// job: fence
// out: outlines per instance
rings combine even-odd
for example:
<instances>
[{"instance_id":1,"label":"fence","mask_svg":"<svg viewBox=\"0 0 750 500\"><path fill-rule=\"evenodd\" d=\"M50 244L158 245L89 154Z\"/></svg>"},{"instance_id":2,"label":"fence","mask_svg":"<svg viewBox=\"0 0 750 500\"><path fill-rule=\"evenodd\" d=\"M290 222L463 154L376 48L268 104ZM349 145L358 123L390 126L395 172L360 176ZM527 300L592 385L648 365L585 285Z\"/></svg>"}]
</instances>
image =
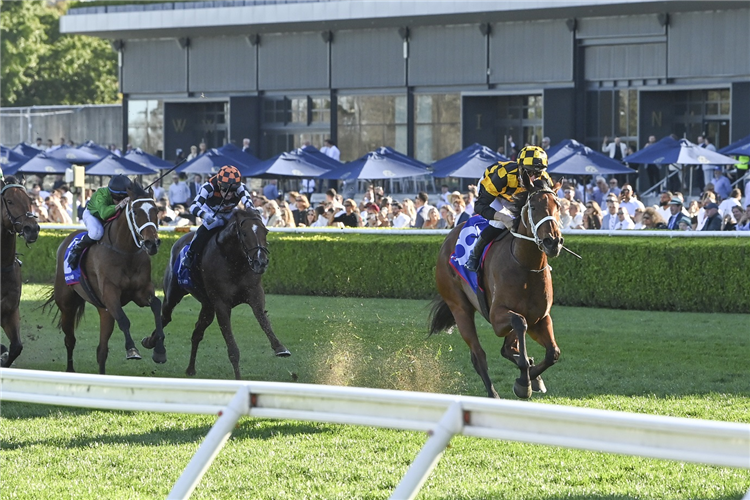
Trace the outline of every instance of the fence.
<instances>
[{"instance_id":1,"label":"fence","mask_svg":"<svg viewBox=\"0 0 750 500\"><path fill-rule=\"evenodd\" d=\"M743 424L638 414L514 401L376 389L267 382L147 378L5 369L0 369L1 400L115 410L219 415L218 419L170 492L169 499L187 499L226 441L240 417L247 416L369 426L428 432L430 437L393 493L391 499L413 499L455 434L484 438L523 442L629 455L750 469L750 424ZM750 490L743 499L750 500Z\"/></svg>"}]
</instances>

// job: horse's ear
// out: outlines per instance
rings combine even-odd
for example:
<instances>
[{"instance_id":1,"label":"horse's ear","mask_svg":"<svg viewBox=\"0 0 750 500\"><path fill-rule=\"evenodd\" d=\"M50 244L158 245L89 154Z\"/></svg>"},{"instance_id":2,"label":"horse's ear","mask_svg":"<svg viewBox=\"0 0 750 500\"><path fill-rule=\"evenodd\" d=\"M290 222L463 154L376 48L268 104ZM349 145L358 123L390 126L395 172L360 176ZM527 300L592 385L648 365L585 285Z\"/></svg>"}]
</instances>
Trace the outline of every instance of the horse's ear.
<instances>
[{"instance_id":1,"label":"horse's ear","mask_svg":"<svg viewBox=\"0 0 750 500\"><path fill-rule=\"evenodd\" d=\"M552 190L556 193L558 192L562 185L562 183L564 180L564 178L562 178L552 186Z\"/></svg>"},{"instance_id":2,"label":"horse's ear","mask_svg":"<svg viewBox=\"0 0 750 500\"><path fill-rule=\"evenodd\" d=\"M522 183L523 187L528 191L532 190L533 185L530 179L530 177L525 169L521 169L521 173Z\"/></svg>"},{"instance_id":3,"label":"horse's ear","mask_svg":"<svg viewBox=\"0 0 750 500\"><path fill-rule=\"evenodd\" d=\"M148 194L150 198L154 198L154 191L152 187L149 187L147 191Z\"/></svg>"}]
</instances>

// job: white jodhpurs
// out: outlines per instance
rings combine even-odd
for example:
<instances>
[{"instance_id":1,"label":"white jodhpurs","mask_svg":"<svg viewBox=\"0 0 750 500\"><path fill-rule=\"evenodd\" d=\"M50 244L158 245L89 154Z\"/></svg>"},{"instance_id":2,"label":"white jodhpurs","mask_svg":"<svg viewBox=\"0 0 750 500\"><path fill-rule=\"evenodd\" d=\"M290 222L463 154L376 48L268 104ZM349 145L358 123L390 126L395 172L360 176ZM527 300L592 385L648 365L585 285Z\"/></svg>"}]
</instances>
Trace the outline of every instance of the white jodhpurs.
<instances>
[{"instance_id":1,"label":"white jodhpurs","mask_svg":"<svg viewBox=\"0 0 750 500\"><path fill-rule=\"evenodd\" d=\"M83 222L87 229L89 238L98 241L103 237L104 228L102 223L97 217L90 213L87 208L83 213Z\"/></svg>"}]
</instances>

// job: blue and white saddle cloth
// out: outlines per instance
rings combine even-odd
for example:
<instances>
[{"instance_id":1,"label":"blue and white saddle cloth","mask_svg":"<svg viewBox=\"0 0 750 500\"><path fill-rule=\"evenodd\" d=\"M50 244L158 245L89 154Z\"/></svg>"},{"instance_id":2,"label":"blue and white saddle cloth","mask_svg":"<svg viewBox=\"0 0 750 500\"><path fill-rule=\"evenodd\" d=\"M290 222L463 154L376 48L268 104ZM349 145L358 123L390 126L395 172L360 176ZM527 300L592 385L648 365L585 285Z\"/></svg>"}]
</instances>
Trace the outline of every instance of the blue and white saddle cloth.
<instances>
[{"instance_id":1,"label":"blue and white saddle cloth","mask_svg":"<svg viewBox=\"0 0 750 500\"><path fill-rule=\"evenodd\" d=\"M466 270L465 265L469 258L479 236L482 230L489 226L489 222L480 215L474 215L468 220L459 234L455 249L451 255L449 260L450 264L463 280L468 282L475 294L478 286L476 273ZM487 251L491 246L489 243L485 248L482 256L480 262L483 262Z\"/></svg>"},{"instance_id":2,"label":"blue and white saddle cloth","mask_svg":"<svg viewBox=\"0 0 750 500\"><path fill-rule=\"evenodd\" d=\"M190 269L184 265L185 256L190 247L190 244L188 244L182 248L173 266L173 272L177 277L178 285L189 290L195 288L191 274Z\"/></svg>"},{"instance_id":3,"label":"blue and white saddle cloth","mask_svg":"<svg viewBox=\"0 0 750 500\"><path fill-rule=\"evenodd\" d=\"M71 269L68 264L68 260L69 254L74 245L86 235L89 233L83 232L74 236L70 243L66 249L63 262L64 270L64 277L67 285L71 286L79 283L81 278L80 262L82 261L82 257L79 261L79 266L75 269Z\"/></svg>"}]
</instances>

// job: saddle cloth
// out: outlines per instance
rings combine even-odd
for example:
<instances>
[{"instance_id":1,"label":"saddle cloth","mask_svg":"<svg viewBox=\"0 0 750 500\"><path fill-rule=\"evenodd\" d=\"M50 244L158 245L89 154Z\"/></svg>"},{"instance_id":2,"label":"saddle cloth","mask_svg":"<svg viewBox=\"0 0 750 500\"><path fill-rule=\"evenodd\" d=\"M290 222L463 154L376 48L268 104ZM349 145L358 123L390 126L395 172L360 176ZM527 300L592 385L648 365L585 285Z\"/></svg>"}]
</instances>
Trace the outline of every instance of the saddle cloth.
<instances>
[{"instance_id":1,"label":"saddle cloth","mask_svg":"<svg viewBox=\"0 0 750 500\"><path fill-rule=\"evenodd\" d=\"M489 222L480 215L474 215L465 224L459 235L454 252L450 256L449 263L462 279L469 284L475 294L478 287L476 273L466 269L465 265L469 258L479 236L482 230L489 226ZM492 245L490 242L485 248L481 257L480 264L484 261L487 252Z\"/></svg>"},{"instance_id":2,"label":"saddle cloth","mask_svg":"<svg viewBox=\"0 0 750 500\"><path fill-rule=\"evenodd\" d=\"M70 286L80 283L81 276L80 263L83 259L83 254L79 260L79 265L74 269L69 268L68 257L71 250L74 245L86 235L89 233L83 231L82 233L75 235L66 249L64 256L63 267L64 265L64 276L66 284ZM84 253L88 251L88 247L84 252Z\"/></svg>"},{"instance_id":3,"label":"saddle cloth","mask_svg":"<svg viewBox=\"0 0 750 500\"><path fill-rule=\"evenodd\" d=\"M190 247L190 243L189 243L183 247L179 253L178 256L173 265L173 272L175 276L177 276L178 285L188 290L194 289L193 279L189 268L184 265L185 256Z\"/></svg>"}]
</instances>

